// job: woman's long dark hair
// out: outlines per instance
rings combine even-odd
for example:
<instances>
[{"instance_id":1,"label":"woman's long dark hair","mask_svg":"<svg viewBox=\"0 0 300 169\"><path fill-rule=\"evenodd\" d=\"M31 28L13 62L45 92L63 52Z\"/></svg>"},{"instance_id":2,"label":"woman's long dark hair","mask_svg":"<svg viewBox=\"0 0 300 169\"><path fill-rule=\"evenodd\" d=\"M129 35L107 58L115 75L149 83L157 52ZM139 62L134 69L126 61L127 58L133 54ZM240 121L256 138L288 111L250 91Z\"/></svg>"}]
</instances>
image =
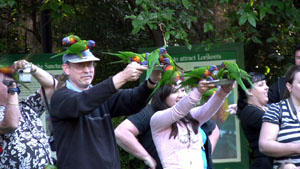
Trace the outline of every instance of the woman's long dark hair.
<instances>
[{"instance_id":1,"label":"woman's long dark hair","mask_svg":"<svg viewBox=\"0 0 300 169\"><path fill-rule=\"evenodd\" d=\"M239 86L238 87L238 91L239 95L238 100L238 105L237 103L238 109L236 114L238 118L239 116L240 118L240 114L244 108L245 107L248 105L247 101L248 97L245 91ZM265 80L265 75L261 73L255 72L249 72L251 73L247 73L249 74L251 78L250 79L252 83L255 83L260 81ZM247 89L250 89L252 87L250 83L247 80L243 79L243 81Z\"/></svg>"},{"instance_id":2,"label":"woman's long dark hair","mask_svg":"<svg viewBox=\"0 0 300 169\"><path fill-rule=\"evenodd\" d=\"M165 85L161 87L160 87L153 96L152 99L151 104L152 108L155 112L158 111L166 109L170 107L165 103L166 99L173 91L173 85ZM188 133L188 135L190 135L190 131L188 130L187 125L189 123L191 123L194 133L197 134L199 129L199 122L192 117L190 113L189 113L183 118L179 120L183 122L183 123L187 129ZM177 122L176 122L171 125L171 132L169 138L174 137L174 140L178 134L178 131Z\"/></svg>"}]
</instances>

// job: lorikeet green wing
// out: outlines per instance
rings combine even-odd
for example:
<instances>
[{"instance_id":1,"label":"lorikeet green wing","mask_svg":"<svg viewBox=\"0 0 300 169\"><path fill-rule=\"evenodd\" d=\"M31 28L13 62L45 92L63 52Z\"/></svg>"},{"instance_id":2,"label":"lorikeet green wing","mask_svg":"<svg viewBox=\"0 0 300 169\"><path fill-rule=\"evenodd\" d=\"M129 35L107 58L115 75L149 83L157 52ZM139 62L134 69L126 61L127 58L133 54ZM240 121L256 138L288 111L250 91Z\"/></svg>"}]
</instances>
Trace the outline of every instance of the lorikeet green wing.
<instances>
[{"instance_id":1,"label":"lorikeet green wing","mask_svg":"<svg viewBox=\"0 0 300 169\"><path fill-rule=\"evenodd\" d=\"M183 76L186 77L191 77L198 78L200 80L206 76L209 76L210 72L209 74L209 68L207 67L199 67L191 71L185 72Z\"/></svg>"},{"instance_id":2,"label":"lorikeet green wing","mask_svg":"<svg viewBox=\"0 0 300 169\"><path fill-rule=\"evenodd\" d=\"M112 53L108 52L104 52L102 53L107 54L119 57L122 60L118 61L112 62L109 64L122 63L128 63L133 62L133 61L138 63L142 65L143 65L147 64L145 63L145 59L143 54L140 54L128 51L121 51L118 53Z\"/></svg>"},{"instance_id":3,"label":"lorikeet green wing","mask_svg":"<svg viewBox=\"0 0 300 169\"><path fill-rule=\"evenodd\" d=\"M129 62L127 63L133 62L133 61L138 63L142 65L146 65L145 59L143 55L144 54L140 54L132 52L124 52L120 51L119 53L123 55L124 56L129 59Z\"/></svg>"},{"instance_id":4,"label":"lorikeet green wing","mask_svg":"<svg viewBox=\"0 0 300 169\"><path fill-rule=\"evenodd\" d=\"M62 52L50 57L51 59L57 57L57 56L61 56L65 54L76 54L80 56L81 58L82 56L81 52L87 49L88 49L88 41L84 40L80 40L82 41L79 41L73 44L69 47L68 47L66 51Z\"/></svg>"},{"instance_id":5,"label":"lorikeet green wing","mask_svg":"<svg viewBox=\"0 0 300 169\"><path fill-rule=\"evenodd\" d=\"M125 56L125 55L118 53L103 52L102 53L115 56L119 57L121 60L113 62L109 63L111 64L118 63L130 63L130 59Z\"/></svg>"},{"instance_id":6,"label":"lorikeet green wing","mask_svg":"<svg viewBox=\"0 0 300 169\"><path fill-rule=\"evenodd\" d=\"M146 75L146 81L149 78L155 66L156 65L160 65L159 62L159 56L161 48L160 48L158 49L157 49L151 52L147 57L147 61L148 69Z\"/></svg>"},{"instance_id":7,"label":"lorikeet green wing","mask_svg":"<svg viewBox=\"0 0 300 169\"><path fill-rule=\"evenodd\" d=\"M179 69L183 70L183 68L179 66L176 62L174 58L167 53L163 56L165 56L165 58L169 58L171 63L172 61L175 65L177 69Z\"/></svg>"},{"instance_id":8,"label":"lorikeet green wing","mask_svg":"<svg viewBox=\"0 0 300 169\"><path fill-rule=\"evenodd\" d=\"M225 68L228 70L228 75L230 79L234 80L238 81L237 82L246 93L247 94L249 94L247 89L244 84L242 80L242 74L240 69L237 64L232 62L226 61L224 63ZM252 84L251 82L250 84Z\"/></svg>"},{"instance_id":9,"label":"lorikeet green wing","mask_svg":"<svg viewBox=\"0 0 300 169\"><path fill-rule=\"evenodd\" d=\"M149 100L158 89L162 86L166 84L171 83L170 81L172 78L173 76L174 78L174 73L176 72L175 67L171 65L170 65L165 68L165 72L162 75L162 77L160 81L154 89L152 93L150 95L148 99Z\"/></svg>"},{"instance_id":10,"label":"lorikeet green wing","mask_svg":"<svg viewBox=\"0 0 300 169\"><path fill-rule=\"evenodd\" d=\"M208 77L210 74L209 70L209 66L204 66L206 67L199 67L191 71L185 72L183 75L183 77L187 77L187 79L183 82L181 83L181 87L190 86L194 87L195 86L199 83L198 82L204 78Z\"/></svg>"},{"instance_id":11,"label":"lorikeet green wing","mask_svg":"<svg viewBox=\"0 0 300 169\"><path fill-rule=\"evenodd\" d=\"M194 87L197 86L197 85L199 81L199 79L197 78L191 77L187 79L182 82L180 88L188 86Z\"/></svg>"},{"instance_id":12,"label":"lorikeet green wing","mask_svg":"<svg viewBox=\"0 0 300 169\"><path fill-rule=\"evenodd\" d=\"M228 74L228 70L224 68L223 68L219 70L217 74L217 77L215 78L222 80L224 77L224 75Z\"/></svg>"},{"instance_id":13,"label":"lorikeet green wing","mask_svg":"<svg viewBox=\"0 0 300 169\"><path fill-rule=\"evenodd\" d=\"M206 103L210 97L215 93L216 93L217 89L218 88L214 88L207 90L202 96L202 98Z\"/></svg>"}]
</instances>

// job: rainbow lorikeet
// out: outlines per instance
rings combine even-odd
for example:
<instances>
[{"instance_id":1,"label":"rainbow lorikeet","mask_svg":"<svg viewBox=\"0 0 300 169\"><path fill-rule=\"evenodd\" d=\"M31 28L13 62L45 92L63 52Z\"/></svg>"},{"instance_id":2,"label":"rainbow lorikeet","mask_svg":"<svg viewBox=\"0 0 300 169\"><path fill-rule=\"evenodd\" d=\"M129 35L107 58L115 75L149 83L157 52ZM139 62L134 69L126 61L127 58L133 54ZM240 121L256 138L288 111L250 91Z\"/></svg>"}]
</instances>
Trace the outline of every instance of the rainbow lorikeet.
<instances>
[{"instance_id":1,"label":"rainbow lorikeet","mask_svg":"<svg viewBox=\"0 0 300 169\"><path fill-rule=\"evenodd\" d=\"M237 64L229 61L225 61L221 64L221 68L222 68L219 72L217 76L220 80L221 79L225 76L228 78L226 79L236 80L237 82L246 93L247 94L249 94L247 89L244 84L242 80L242 78L246 79L253 88L254 86L250 79L250 75L245 71L239 68Z\"/></svg>"},{"instance_id":2,"label":"rainbow lorikeet","mask_svg":"<svg viewBox=\"0 0 300 169\"><path fill-rule=\"evenodd\" d=\"M185 72L182 76L188 78L185 81L181 83L181 87L179 88L187 86L193 86L191 87L197 86L199 81L203 79L207 79L208 81L213 80L212 73L215 69L216 66L214 65L211 66L199 67L191 71Z\"/></svg>"},{"instance_id":3,"label":"rainbow lorikeet","mask_svg":"<svg viewBox=\"0 0 300 169\"><path fill-rule=\"evenodd\" d=\"M152 97L155 92L161 87L167 84L176 84L177 81L181 79L182 75L181 77L181 72L178 70L175 69L177 68L173 65L169 65L165 67L163 72L162 77L160 81L154 89L152 93L150 95L148 100Z\"/></svg>"},{"instance_id":4,"label":"rainbow lorikeet","mask_svg":"<svg viewBox=\"0 0 300 169\"><path fill-rule=\"evenodd\" d=\"M66 51L59 53L53 56L51 56L51 58L55 58L55 57L64 55L65 54L75 54L81 57L82 57L82 56L81 52L95 46L95 42L92 40L83 40L79 41L73 44L69 47L68 47Z\"/></svg>"},{"instance_id":5,"label":"rainbow lorikeet","mask_svg":"<svg viewBox=\"0 0 300 169\"><path fill-rule=\"evenodd\" d=\"M79 41L81 41L81 40L78 36L74 35L70 35L68 36L64 38L63 37L62 44L63 45L71 45Z\"/></svg>"},{"instance_id":6,"label":"rainbow lorikeet","mask_svg":"<svg viewBox=\"0 0 300 169\"><path fill-rule=\"evenodd\" d=\"M104 52L102 53L107 54L119 57L120 58L122 59L119 61L111 62L111 64L118 63L127 63L136 62L142 65L147 65L147 62L145 58L146 56L145 52L144 54L139 54L134 52L126 51L119 51L119 53L112 53L108 52Z\"/></svg>"},{"instance_id":7,"label":"rainbow lorikeet","mask_svg":"<svg viewBox=\"0 0 300 169\"><path fill-rule=\"evenodd\" d=\"M202 98L206 103L210 97L214 94L216 93L217 89L218 88L214 88L207 90L202 96Z\"/></svg>"},{"instance_id":8,"label":"rainbow lorikeet","mask_svg":"<svg viewBox=\"0 0 300 169\"><path fill-rule=\"evenodd\" d=\"M148 71L147 69L146 77L146 81L149 78L155 66L156 65L160 66L159 58L160 56L161 55L166 52L165 46L160 48L159 48L153 51L148 55L146 59L147 59Z\"/></svg>"},{"instance_id":9,"label":"rainbow lorikeet","mask_svg":"<svg viewBox=\"0 0 300 169\"><path fill-rule=\"evenodd\" d=\"M168 64L168 62L172 62L172 64L173 64L179 69L183 70L183 68L178 65L173 57L169 55L166 51L166 50L162 52L161 53L159 57L159 60L161 64Z\"/></svg>"},{"instance_id":10,"label":"rainbow lorikeet","mask_svg":"<svg viewBox=\"0 0 300 169\"><path fill-rule=\"evenodd\" d=\"M19 77L17 71L11 66L6 66L0 65L0 72L7 76L8 76L14 79L15 82L20 84L26 88L26 89L30 90L23 82L19 81ZM2 82L6 83L5 81Z\"/></svg>"},{"instance_id":11,"label":"rainbow lorikeet","mask_svg":"<svg viewBox=\"0 0 300 169\"><path fill-rule=\"evenodd\" d=\"M0 72L6 75L9 75L10 76L14 74L15 72L15 70L11 67L13 66L4 66L0 65Z\"/></svg>"}]
</instances>

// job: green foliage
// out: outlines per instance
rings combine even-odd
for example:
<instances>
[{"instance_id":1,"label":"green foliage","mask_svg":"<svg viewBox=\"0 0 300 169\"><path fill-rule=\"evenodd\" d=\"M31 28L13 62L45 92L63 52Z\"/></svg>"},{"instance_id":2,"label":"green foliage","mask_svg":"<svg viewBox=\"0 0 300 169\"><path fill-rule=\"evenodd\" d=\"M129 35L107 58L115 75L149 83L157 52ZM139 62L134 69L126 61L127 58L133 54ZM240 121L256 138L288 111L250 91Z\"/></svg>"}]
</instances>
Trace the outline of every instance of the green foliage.
<instances>
[{"instance_id":1,"label":"green foliage","mask_svg":"<svg viewBox=\"0 0 300 169\"><path fill-rule=\"evenodd\" d=\"M55 20L61 19L65 17L70 17L74 16L73 9L74 8L70 5L63 2L65 1L60 1L48 0L41 6L41 10L55 9L57 10L52 10L51 15L51 17Z\"/></svg>"},{"instance_id":2,"label":"green foliage","mask_svg":"<svg viewBox=\"0 0 300 169\"><path fill-rule=\"evenodd\" d=\"M0 8L5 8L10 7L10 8L14 6L16 3L16 1L14 0L0 0Z\"/></svg>"},{"instance_id":3,"label":"green foliage","mask_svg":"<svg viewBox=\"0 0 300 169\"><path fill-rule=\"evenodd\" d=\"M266 63L271 69L270 79L274 77L274 73L282 75L285 73L280 71L291 62L293 55L293 47L299 42L300 16L299 6L292 1L272 0L274 1L264 0L243 2L237 1L223 0L215 1L181 0L163 1L141 0L136 3L137 7L132 14L126 17L132 19L133 30L132 33L137 33L141 30L145 30L148 25L150 29L156 29L155 25L162 24L162 30L166 40L170 46L177 45L203 44L208 50L211 43L238 42L244 42L246 50L246 69L253 69L256 67L263 68ZM280 63L276 60L284 56ZM275 58L274 55L281 56Z\"/></svg>"}]
</instances>

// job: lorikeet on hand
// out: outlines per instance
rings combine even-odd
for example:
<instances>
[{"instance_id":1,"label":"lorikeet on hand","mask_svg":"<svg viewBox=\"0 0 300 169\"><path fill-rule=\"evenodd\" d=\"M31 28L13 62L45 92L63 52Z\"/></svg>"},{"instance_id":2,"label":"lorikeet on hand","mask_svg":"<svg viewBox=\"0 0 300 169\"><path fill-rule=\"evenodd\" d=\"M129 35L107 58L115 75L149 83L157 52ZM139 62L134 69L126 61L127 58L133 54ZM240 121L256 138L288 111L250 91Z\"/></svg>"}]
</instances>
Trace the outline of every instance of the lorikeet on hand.
<instances>
[{"instance_id":1,"label":"lorikeet on hand","mask_svg":"<svg viewBox=\"0 0 300 169\"><path fill-rule=\"evenodd\" d=\"M185 72L183 76L188 78L183 82L182 81L181 86L180 88L187 86L191 86L192 87L197 86L199 81L203 79L205 79L209 81L214 80L212 72L216 70L217 69L215 65L211 65L211 66L200 67L195 69L191 71Z\"/></svg>"},{"instance_id":2,"label":"lorikeet on hand","mask_svg":"<svg viewBox=\"0 0 300 169\"><path fill-rule=\"evenodd\" d=\"M145 58L146 56L146 54L139 54L134 52L126 51L119 51L119 53L112 53L108 52L104 52L102 53L107 54L119 57L120 58L122 59L119 61L111 62L111 64L118 63L127 63L136 62L142 65L147 65L147 62Z\"/></svg>"},{"instance_id":3,"label":"lorikeet on hand","mask_svg":"<svg viewBox=\"0 0 300 169\"><path fill-rule=\"evenodd\" d=\"M19 75L17 71L11 66L6 66L0 65L0 72L7 76L8 76L14 79L15 82L21 84L23 86L28 90L30 90L23 82L19 81ZM3 82L5 83L7 82L3 81L2 84Z\"/></svg>"},{"instance_id":4,"label":"lorikeet on hand","mask_svg":"<svg viewBox=\"0 0 300 169\"><path fill-rule=\"evenodd\" d=\"M202 98L206 103L210 97L214 94L216 93L217 89L218 88L214 88L207 90L202 96Z\"/></svg>"},{"instance_id":5,"label":"lorikeet on hand","mask_svg":"<svg viewBox=\"0 0 300 169\"><path fill-rule=\"evenodd\" d=\"M180 71L173 65L169 65L167 66L165 67L167 68L164 68L161 80L160 81L154 89L150 96L149 96L148 100L152 97L155 92L161 87L168 84L172 84L176 85L178 80L183 80L183 77L181 75L181 71Z\"/></svg>"},{"instance_id":6,"label":"lorikeet on hand","mask_svg":"<svg viewBox=\"0 0 300 169\"><path fill-rule=\"evenodd\" d=\"M160 48L159 48L153 51L148 55L146 59L147 59L148 71L147 69L146 80L150 77L150 76L155 66L159 66L161 65L159 61L159 57L164 53L166 53L166 51L165 46Z\"/></svg>"},{"instance_id":7,"label":"lorikeet on hand","mask_svg":"<svg viewBox=\"0 0 300 169\"><path fill-rule=\"evenodd\" d=\"M222 69L219 72L217 76L220 80L221 79L225 76L229 79L234 80L238 81L237 82L246 93L247 94L249 94L247 89L244 84L242 80L242 78L246 79L253 88L254 86L250 79L250 75L245 71L239 68L237 64L232 62L226 61L224 61L221 65Z\"/></svg>"}]
</instances>

